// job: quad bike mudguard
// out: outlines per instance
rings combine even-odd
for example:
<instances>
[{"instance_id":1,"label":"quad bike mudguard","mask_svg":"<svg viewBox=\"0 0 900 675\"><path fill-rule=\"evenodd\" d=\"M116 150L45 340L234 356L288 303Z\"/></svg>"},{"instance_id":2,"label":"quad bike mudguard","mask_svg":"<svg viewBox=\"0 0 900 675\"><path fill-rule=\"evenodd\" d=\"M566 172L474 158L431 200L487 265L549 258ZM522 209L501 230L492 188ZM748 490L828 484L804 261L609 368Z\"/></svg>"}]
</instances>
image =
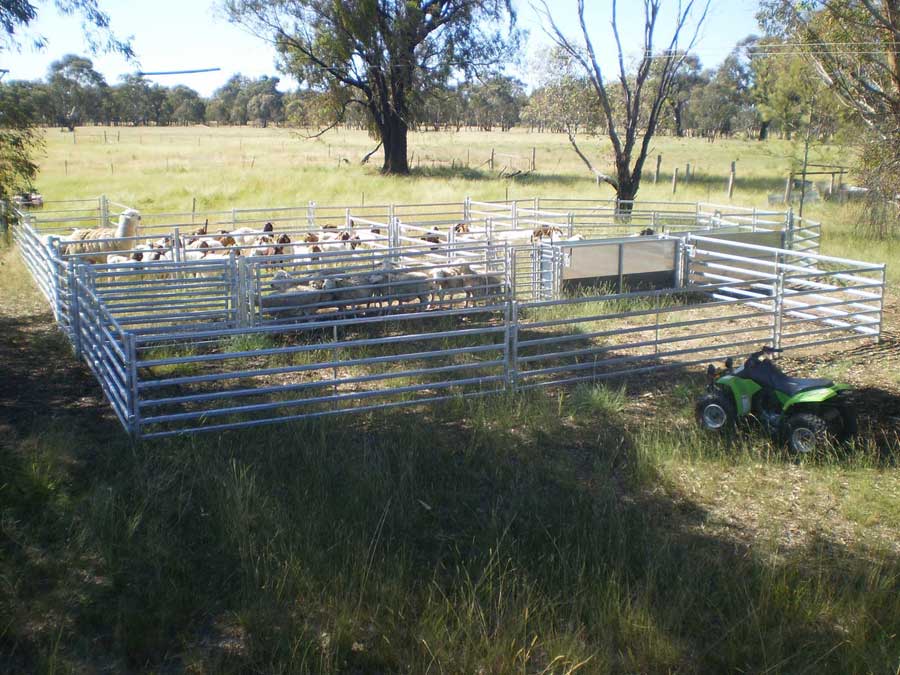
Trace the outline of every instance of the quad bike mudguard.
<instances>
[{"instance_id":1,"label":"quad bike mudguard","mask_svg":"<svg viewBox=\"0 0 900 675\"><path fill-rule=\"evenodd\" d=\"M735 400L736 412L739 417L748 414L751 410L751 404L754 394L761 390L762 387L754 381L734 375L725 375L718 378L716 383L730 390Z\"/></svg>"},{"instance_id":2,"label":"quad bike mudguard","mask_svg":"<svg viewBox=\"0 0 900 675\"><path fill-rule=\"evenodd\" d=\"M787 396L781 392L776 392L783 405L783 409L786 413L792 406L808 404L813 405L819 404L837 396L842 391L850 389L849 386L842 384L836 384L831 387L824 387L801 392L791 397Z\"/></svg>"}]
</instances>

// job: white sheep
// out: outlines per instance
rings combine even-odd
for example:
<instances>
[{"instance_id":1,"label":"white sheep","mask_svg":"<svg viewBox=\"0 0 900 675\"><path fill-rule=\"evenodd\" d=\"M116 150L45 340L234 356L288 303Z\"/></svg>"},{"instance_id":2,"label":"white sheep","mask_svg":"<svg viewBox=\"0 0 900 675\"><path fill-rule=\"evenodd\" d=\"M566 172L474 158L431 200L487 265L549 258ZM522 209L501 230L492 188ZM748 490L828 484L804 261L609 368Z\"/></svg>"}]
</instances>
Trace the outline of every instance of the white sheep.
<instances>
[{"instance_id":1,"label":"white sheep","mask_svg":"<svg viewBox=\"0 0 900 675\"><path fill-rule=\"evenodd\" d=\"M405 270L399 271L392 270L388 267L383 276L382 294L386 296L389 304L392 299L396 299L399 305L409 302L414 302L425 305L426 309L431 305L435 288L435 281L429 272L409 271Z\"/></svg>"},{"instance_id":2,"label":"white sheep","mask_svg":"<svg viewBox=\"0 0 900 675\"><path fill-rule=\"evenodd\" d=\"M243 227L233 230L228 233L238 244L245 245L253 245L257 238L263 235L270 234L274 231L274 227L271 222L267 222L261 230L247 227Z\"/></svg>"},{"instance_id":3,"label":"white sheep","mask_svg":"<svg viewBox=\"0 0 900 675\"><path fill-rule=\"evenodd\" d=\"M333 297L331 292L323 289L319 289L306 285L296 285L277 294L266 296L259 296L257 302L261 309L266 310L277 317L299 317L315 315L319 309L326 307Z\"/></svg>"},{"instance_id":4,"label":"white sheep","mask_svg":"<svg viewBox=\"0 0 900 675\"><path fill-rule=\"evenodd\" d=\"M436 294L439 299L438 304L443 307L447 295L452 300L454 295L461 292L465 294L465 306L469 305L471 295L469 287L475 274L468 263L457 263L452 265L432 269L431 276L434 281Z\"/></svg>"},{"instance_id":5,"label":"white sheep","mask_svg":"<svg viewBox=\"0 0 900 675\"><path fill-rule=\"evenodd\" d=\"M323 290L330 293L338 311L344 311L351 308L360 307L365 303L366 309L370 308L375 298L375 288L369 275L356 275L342 278L330 277L324 280Z\"/></svg>"}]
</instances>

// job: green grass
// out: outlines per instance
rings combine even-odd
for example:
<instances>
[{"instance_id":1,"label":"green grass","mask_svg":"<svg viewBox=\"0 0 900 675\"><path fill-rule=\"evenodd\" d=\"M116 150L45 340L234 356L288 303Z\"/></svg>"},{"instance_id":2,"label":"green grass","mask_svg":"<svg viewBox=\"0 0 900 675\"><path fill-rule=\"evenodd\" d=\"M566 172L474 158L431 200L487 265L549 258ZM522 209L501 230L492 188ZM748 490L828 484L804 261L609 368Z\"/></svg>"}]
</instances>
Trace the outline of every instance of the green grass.
<instances>
[{"instance_id":1,"label":"green grass","mask_svg":"<svg viewBox=\"0 0 900 675\"><path fill-rule=\"evenodd\" d=\"M900 617L900 440L875 410L867 411L857 446L801 461L750 425L727 441L702 435L693 424L693 403L703 384L697 372L495 397L134 445L128 442L91 380L48 326L50 319L14 255L0 250L0 343L5 367L0 410L0 672L390 673L897 672ZM525 155L536 144L539 174L519 182L423 166L410 180L380 177L372 169L326 162L329 142L333 155L360 156L371 142L361 133L340 134L320 143L296 140L280 130L122 130L122 145L102 145L53 132L39 185L48 198L106 193L145 209L212 207L285 203L382 201L460 201L466 193L476 198L609 195L587 179L561 137L524 134L416 134L411 145L418 155L461 153L465 145ZM665 170L689 161L703 174L677 194L688 199L720 197L729 161L739 159L736 202L765 207L765 193L782 187L788 144L659 139ZM808 215L826 221L825 249L840 256L896 260L896 243L860 241L850 209L816 204ZM888 402L897 400L895 372L867 367L861 350L834 359L833 373L878 389ZM222 346L229 351L280 345L277 340L245 337ZM640 192L644 199L669 197L665 182ZM324 355L298 353L288 360L300 364Z\"/></svg>"}]
</instances>

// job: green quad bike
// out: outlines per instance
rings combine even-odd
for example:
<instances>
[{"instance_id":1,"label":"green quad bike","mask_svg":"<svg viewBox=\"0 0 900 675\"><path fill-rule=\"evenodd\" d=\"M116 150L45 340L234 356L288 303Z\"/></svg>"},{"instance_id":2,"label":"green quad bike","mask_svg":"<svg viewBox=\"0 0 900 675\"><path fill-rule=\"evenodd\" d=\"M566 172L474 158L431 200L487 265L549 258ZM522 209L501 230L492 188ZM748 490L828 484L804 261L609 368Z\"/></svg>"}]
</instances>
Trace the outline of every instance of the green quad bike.
<instances>
[{"instance_id":1,"label":"green quad bike","mask_svg":"<svg viewBox=\"0 0 900 675\"><path fill-rule=\"evenodd\" d=\"M810 454L823 447L832 439L842 443L848 441L857 433L856 412L848 399L849 387L824 379L801 379L787 376L767 357L782 350L766 346L750 355L742 367L734 368L732 358L726 359L724 371L718 371L711 363L707 372L709 382L707 392L697 401L696 412L698 421L705 430L722 434L732 430L738 418L751 415L761 421L770 434L786 442L792 452Z\"/></svg>"}]
</instances>

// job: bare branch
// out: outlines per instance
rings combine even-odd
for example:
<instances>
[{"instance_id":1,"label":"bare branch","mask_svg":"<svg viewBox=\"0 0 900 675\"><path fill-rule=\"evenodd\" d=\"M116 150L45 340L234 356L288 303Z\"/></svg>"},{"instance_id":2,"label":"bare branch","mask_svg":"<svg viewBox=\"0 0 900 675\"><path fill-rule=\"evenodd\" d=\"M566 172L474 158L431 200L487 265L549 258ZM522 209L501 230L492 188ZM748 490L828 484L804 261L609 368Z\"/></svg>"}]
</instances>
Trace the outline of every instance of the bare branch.
<instances>
[{"instance_id":1,"label":"bare branch","mask_svg":"<svg viewBox=\"0 0 900 675\"><path fill-rule=\"evenodd\" d=\"M360 163L362 165L367 164L372 155L373 155L380 149L382 145L381 140L375 147L375 148L366 154L362 159Z\"/></svg>"}]
</instances>

